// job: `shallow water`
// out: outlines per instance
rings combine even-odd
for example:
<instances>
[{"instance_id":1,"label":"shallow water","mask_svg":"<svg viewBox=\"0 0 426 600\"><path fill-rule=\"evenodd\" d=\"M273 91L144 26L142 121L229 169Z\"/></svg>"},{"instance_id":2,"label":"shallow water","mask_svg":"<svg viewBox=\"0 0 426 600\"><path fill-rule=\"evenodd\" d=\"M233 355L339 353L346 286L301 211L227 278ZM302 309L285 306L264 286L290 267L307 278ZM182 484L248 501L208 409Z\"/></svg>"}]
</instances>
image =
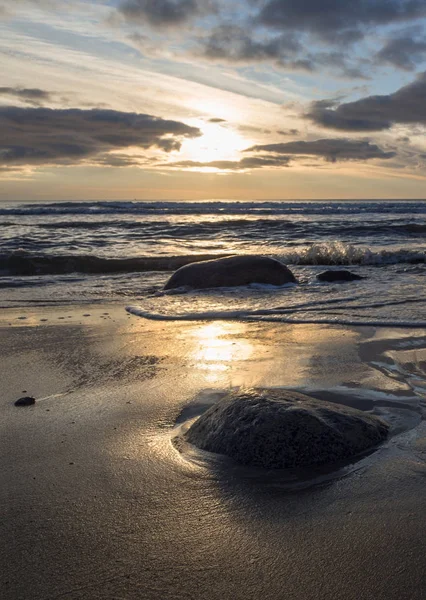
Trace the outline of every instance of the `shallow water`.
<instances>
[{"instance_id":1,"label":"shallow water","mask_svg":"<svg viewBox=\"0 0 426 600\"><path fill-rule=\"evenodd\" d=\"M230 318L229 311L239 311L241 318L304 322L420 326L426 324L426 301L424 295L424 282L426 274L426 202L252 202L212 201L208 202L80 202L34 204L5 204L0 209L0 306L5 307L110 301L139 306L140 313L150 317ZM271 255L289 264L301 285L279 288L255 285L243 288L164 295L160 292L172 271L189 261L234 253ZM317 281L316 276L325 269L343 265L367 279L345 284L325 284Z\"/></svg>"}]
</instances>

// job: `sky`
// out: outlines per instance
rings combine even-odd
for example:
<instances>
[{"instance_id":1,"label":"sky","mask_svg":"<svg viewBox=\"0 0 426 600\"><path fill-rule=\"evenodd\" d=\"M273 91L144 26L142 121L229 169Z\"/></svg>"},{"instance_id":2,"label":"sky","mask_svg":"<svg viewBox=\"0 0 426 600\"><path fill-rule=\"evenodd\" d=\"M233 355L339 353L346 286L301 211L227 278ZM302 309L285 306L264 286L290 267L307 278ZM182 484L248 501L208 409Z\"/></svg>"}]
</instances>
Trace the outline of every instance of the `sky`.
<instances>
[{"instance_id":1,"label":"sky","mask_svg":"<svg viewBox=\"0 0 426 600\"><path fill-rule=\"evenodd\" d=\"M258 199L425 199L426 195L426 0L98 0L0 0L0 201L94 200L147 199L151 200Z\"/></svg>"}]
</instances>

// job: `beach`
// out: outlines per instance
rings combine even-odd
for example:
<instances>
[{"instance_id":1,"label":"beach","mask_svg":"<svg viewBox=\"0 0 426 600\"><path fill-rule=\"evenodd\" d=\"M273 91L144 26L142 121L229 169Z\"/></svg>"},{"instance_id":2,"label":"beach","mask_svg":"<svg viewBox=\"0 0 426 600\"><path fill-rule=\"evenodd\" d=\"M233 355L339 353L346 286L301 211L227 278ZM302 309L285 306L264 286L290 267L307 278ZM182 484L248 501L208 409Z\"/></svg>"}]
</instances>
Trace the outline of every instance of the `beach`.
<instances>
[{"instance_id":1,"label":"beach","mask_svg":"<svg viewBox=\"0 0 426 600\"><path fill-rule=\"evenodd\" d=\"M424 599L426 591L424 511L426 507L426 429L423 419L425 389L426 331L422 329L385 328L213 320L176 322L150 321L126 313L122 304L106 304L4 309L1 314L1 504L4 510L1 525L2 598L6 600L139 598L250 599ZM352 405L386 418L392 427L390 439L375 452L338 470L302 481L231 466L196 452L181 452L172 444L178 427L195 416L227 390L240 386L284 387ZM14 401L27 394L37 398L34 407L15 407Z\"/></svg>"}]
</instances>

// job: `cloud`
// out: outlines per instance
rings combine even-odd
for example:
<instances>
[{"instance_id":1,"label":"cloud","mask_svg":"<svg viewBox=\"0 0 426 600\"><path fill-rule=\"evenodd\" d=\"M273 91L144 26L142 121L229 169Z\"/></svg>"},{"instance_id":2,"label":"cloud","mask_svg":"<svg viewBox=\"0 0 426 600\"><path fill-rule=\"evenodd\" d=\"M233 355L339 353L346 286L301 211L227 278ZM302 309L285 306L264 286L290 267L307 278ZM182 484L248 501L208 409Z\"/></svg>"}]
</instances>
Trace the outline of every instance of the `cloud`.
<instances>
[{"instance_id":1,"label":"cloud","mask_svg":"<svg viewBox=\"0 0 426 600\"><path fill-rule=\"evenodd\" d=\"M354 0L350 1L338 0L305 0L297 2L293 0L268 0L260 9L257 19L261 24L277 30L294 31L305 31L333 43L348 43L362 38L368 28L416 19L426 15L426 5L424 0Z\"/></svg>"},{"instance_id":2,"label":"cloud","mask_svg":"<svg viewBox=\"0 0 426 600\"><path fill-rule=\"evenodd\" d=\"M226 120L222 118L210 118L208 121L211 123L221 123L226 122Z\"/></svg>"},{"instance_id":3,"label":"cloud","mask_svg":"<svg viewBox=\"0 0 426 600\"><path fill-rule=\"evenodd\" d=\"M423 73L413 82L388 95L373 95L353 102L338 104L334 102L324 100L312 103L310 112L305 116L317 124L330 129L353 131L376 131L390 129L392 125L400 123L409 124L426 124L426 73Z\"/></svg>"},{"instance_id":4,"label":"cloud","mask_svg":"<svg viewBox=\"0 0 426 600\"><path fill-rule=\"evenodd\" d=\"M426 59L426 41L414 39L411 35L403 35L399 37L390 39L375 56L375 61L380 64L388 64L407 71L416 69L417 65Z\"/></svg>"},{"instance_id":5,"label":"cloud","mask_svg":"<svg viewBox=\"0 0 426 600\"><path fill-rule=\"evenodd\" d=\"M313 141L299 141L284 143L257 145L247 148L244 152L260 153L245 157L238 161L222 160L203 162L188 160L157 165L161 167L188 169L212 168L224 171L239 171L266 168L276 168L289 167L291 161L300 157L313 156L325 159L328 162L346 161L350 160L357 161L363 161L373 159L389 159L395 156L396 152L386 152L376 145L367 141L344 139L321 139Z\"/></svg>"},{"instance_id":6,"label":"cloud","mask_svg":"<svg viewBox=\"0 0 426 600\"><path fill-rule=\"evenodd\" d=\"M248 64L262 62L269 62L285 69L312 72L324 67L333 71L334 75L341 76L352 79L357 78L367 78L365 72L358 66L351 63L351 58L341 51L311 52L302 44L299 36L292 32L288 32L274 37L264 37L260 39L253 34L252 30L239 26L222 24L213 29L206 37L197 40L202 51L195 55L212 61L239 64ZM356 58L359 63L369 64L369 61Z\"/></svg>"},{"instance_id":7,"label":"cloud","mask_svg":"<svg viewBox=\"0 0 426 600\"><path fill-rule=\"evenodd\" d=\"M244 63L261 61L266 60L275 60L281 62L285 62L288 56L292 56L301 49L301 45L293 35L284 35L260 41L255 40L251 34L241 27L232 25L221 25L212 30L208 37L202 40L203 49L202 51L204 56L210 59Z\"/></svg>"},{"instance_id":8,"label":"cloud","mask_svg":"<svg viewBox=\"0 0 426 600\"><path fill-rule=\"evenodd\" d=\"M183 25L198 15L206 12L210 12L214 7L211 1L203 2L200 0L125 0L118 8L121 14L131 23L139 22L148 24L154 27L166 27Z\"/></svg>"},{"instance_id":9,"label":"cloud","mask_svg":"<svg viewBox=\"0 0 426 600\"><path fill-rule=\"evenodd\" d=\"M299 130L295 129L290 129L288 130L277 130L277 134L287 136L292 136L297 135L300 133Z\"/></svg>"},{"instance_id":10,"label":"cloud","mask_svg":"<svg viewBox=\"0 0 426 600\"><path fill-rule=\"evenodd\" d=\"M158 166L177 168L213 168L225 171L235 171L248 170L269 167L288 167L291 159L289 156L273 156L261 156L245 157L239 161L221 160L206 162L201 162L189 160L176 162L160 165Z\"/></svg>"},{"instance_id":11,"label":"cloud","mask_svg":"<svg viewBox=\"0 0 426 600\"><path fill-rule=\"evenodd\" d=\"M0 87L0 95L4 95L14 97L19 99L27 103L34 105L39 105L46 101L50 101L52 96L50 92L37 88L6 87Z\"/></svg>"},{"instance_id":12,"label":"cloud","mask_svg":"<svg viewBox=\"0 0 426 600\"><path fill-rule=\"evenodd\" d=\"M334 162L344 160L356 160L360 161L379 158L380 159L388 159L395 156L395 152L385 152L375 144L361 140L354 140L342 138L334 139L320 139L313 141L300 141L252 146L245 151L250 152L270 152L279 154L292 155L317 156L323 158L329 162Z\"/></svg>"},{"instance_id":13,"label":"cloud","mask_svg":"<svg viewBox=\"0 0 426 600\"><path fill-rule=\"evenodd\" d=\"M73 109L25 108L10 106L0 108L0 129L2 133L0 141L0 165L12 165L75 164L85 160L112 161L116 163L128 163L129 158L119 158L115 153L131 147L146 149L154 147L166 152L180 149L182 138L192 138L201 135L200 130L177 121L163 119L150 115L99 109L84 110Z\"/></svg>"}]
</instances>

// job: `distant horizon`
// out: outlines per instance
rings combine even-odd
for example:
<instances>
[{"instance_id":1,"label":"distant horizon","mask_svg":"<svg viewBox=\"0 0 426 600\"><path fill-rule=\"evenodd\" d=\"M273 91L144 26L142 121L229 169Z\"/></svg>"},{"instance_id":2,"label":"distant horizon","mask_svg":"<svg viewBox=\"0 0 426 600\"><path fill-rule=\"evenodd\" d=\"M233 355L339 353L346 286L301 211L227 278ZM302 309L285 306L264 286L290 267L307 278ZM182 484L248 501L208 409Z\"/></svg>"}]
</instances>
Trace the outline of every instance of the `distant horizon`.
<instances>
[{"instance_id":1,"label":"distant horizon","mask_svg":"<svg viewBox=\"0 0 426 600\"><path fill-rule=\"evenodd\" d=\"M352 202L356 203L381 202L395 203L402 202L416 203L417 202L426 202L426 198L326 198L328 199L303 198L287 199L269 198L251 199L212 198L208 199L62 199L58 200L52 199L44 199L22 200L18 199L8 200L0 200L0 206L8 204L32 204L87 203L154 203L158 204L165 203L240 203L244 204L255 203L305 203L316 202L320 203L333 202Z\"/></svg>"}]
</instances>

